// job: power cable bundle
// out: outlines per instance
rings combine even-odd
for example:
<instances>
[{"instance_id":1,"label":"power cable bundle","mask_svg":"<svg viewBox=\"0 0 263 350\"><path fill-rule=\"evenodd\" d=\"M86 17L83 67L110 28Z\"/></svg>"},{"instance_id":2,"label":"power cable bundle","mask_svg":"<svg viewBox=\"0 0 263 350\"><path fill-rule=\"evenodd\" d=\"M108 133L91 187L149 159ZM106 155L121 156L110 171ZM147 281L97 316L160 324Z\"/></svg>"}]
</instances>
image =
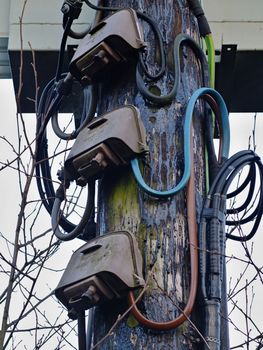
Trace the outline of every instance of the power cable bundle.
<instances>
[{"instance_id":1,"label":"power cable bundle","mask_svg":"<svg viewBox=\"0 0 263 350\"><path fill-rule=\"evenodd\" d=\"M64 193L69 184L64 178L63 169L60 173L59 178L62 183L56 194L54 188L51 173L48 150L48 145L46 131L47 125L51 119L54 133L63 140L70 140L76 138L78 134L94 116L96 110L97 98L97 86L88 87L84 87L83 92L84 100L82 116L80 125L73 133L68 134L61 130L58 123L58 111L64 97L70 94L73 82L73 77L69 74L61 74L64 57L66 42L68 36L72 36L71 26L74 19L78 17L80 9L75 10L64 13L63 21L64 31L61 43L55 78L50 81L46 86L43 91L38 104L37 117L37 133L36 140L37 144L36 163L36 173L37 185L41 200L47 211L51 214L53 209L56 210L58 202L65 199ZM76 225L67 220L60 211L57 213L59 218L59 223L53 224L53 229L58 238L64 240L72 239L79 235L85 240L88 234L86 231L90 228L94 231L94 182L89 184L89 193L84 217L80 225ZM71 234L63 234L59 228L59 224L64 231ZM74 7L75 4L68 3ZM85 217L85 226L83 223Z\"/></svg>"},{"instance_id":2,"label":"power cable bundle","mask_svg":"<svg viewBox=\"0 0 263 350\"><path fill-rule=\"evenodd\" d=\"M205 325L205 334L208 342L212 349L219 349L220 345L220 316L221 288L223 281L223 272L225 248L225 237L238 241L247 241L253 237L258 227L262 217L263 209L263 166L259 157L252 150L238 152L227 160L222 165L212 184L204 204L200 220L199 229L199 245L200 289L207 314L207 321ZM238 214L253 205L252 201L255 196L256 168L258 168L259 180L259 193L258 203L252 214L242 217L238 220L226 220L226 214ZM238 226L254 220L253 226L249 234L242 236L236 236L232 234L225 233L225 225ZM242 192L249 184L249 189L247 197L242 205L236 208L226 209L226 199L235 197ZM244 182L233 192L227 193L233 181L245 167L249 167L248 175Z\"/></svg>"}]
</instances>

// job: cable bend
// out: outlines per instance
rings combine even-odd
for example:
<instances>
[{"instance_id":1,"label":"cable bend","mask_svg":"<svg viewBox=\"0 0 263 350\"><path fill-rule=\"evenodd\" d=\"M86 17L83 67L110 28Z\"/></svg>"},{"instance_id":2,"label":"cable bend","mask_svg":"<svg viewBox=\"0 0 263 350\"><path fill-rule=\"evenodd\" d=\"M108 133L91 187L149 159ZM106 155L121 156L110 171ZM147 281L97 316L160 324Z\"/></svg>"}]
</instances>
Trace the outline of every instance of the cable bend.
<instances>
[{"instance_id":1,"label":"cable bend","mask_svg":"<svg viewBox=\"0 0 263 350\"><path fill-rule=\"evenodd\" d=\"M61 139L66 140L66 141L75 139L78 135L81 130L92 120L95 114L97 106L98 92L98 87L93 85L92 85L90 86L89 86L83 90L84 97L84 108L82 114L82 119L79 127L71 133L67 133L62 130L59 125L58 118L58 110L56 110L52 117L51 121L53 130L56 135ZM85 104L89 105L89 106L85 108ZM85 102L86 99L89 103ZM85 93L85 89L87 90Z\"/></svg>"},{"instance_id":2,"label":"cable bend","mask_svg":"<svg viewBox=\"0 0 263 350\"><path fill-rule=\"evenodd\" d=\"M61 209L61 204L64 199L64 186L65 185L61 184L57 191L56 196L52 210L51 217L52 230L57 238L63 241L68 241L73 239L80 235L87 224L93 213L94 207L95 183L91 181L88 185L88 194L87 201L84 212L80 221L78 225L68 233L64 233L59 229L60 222L60 218L62 215Z\"/></svg>"},{"instance_id":3,"label":"cable bend","mask_svg":"<svg viewBox=\"0 0 263 350\"><path fill-rule=\"evenodd\" d=\"M192 311L196 297L198 281L198 253L197 246L198 248L197 233L196 213L195 196L195 186L194 173L194 169L192 166L190 178L187 187L187 216L189 237L190 253L191 276L190 291L188 300L186 305L182 313L178 317L173 320L165 322L158 322L147 319L140 311L137 306L135 300L132 290L128 293L128 303L132 307L131 311L137 320L142 324L148 328L158 330L170 330L175 328L182 324L190 315ZM193 158L193 148L191 148L191 158Z\"/></svg>"},{"instance_id":4,"label":"cable bend","mask_svg":"<svg viewBox=\"0 0 263 350\"><path fill-rule=\"evenodd\" d=\"M194 92L190 99L186 109L184 125L184 162L185 162L183 175L179 183L173 188L169 190L162 191L156 190L147 185L143 178L139 165L138 159L131 159L131 166L136 180L139 186L149 195L158 198L166 198L176 194L183 189L186 185L189 179L191 170L191 156L190 158L191 150L190 143L191 137L190 133L193 114L196 102L201 97L205 95L211 95L214 99L218 105L220 112L221 117L222 135L222 160L226 159L228 158L230 143L230 132L229 127L228 112L224 101L221 95L215 90L211 88L200 88Z\"/></svg>"},{"instance_id":5,"label":"cable bend","mask_svg":"<svg viewBox=\"0 0 263 350\"><path fill-rule=\"evenodd\" d=\"M173 47L174 81L173 86L168 94L159 96L149 91L150 90L146 87L139 69L139 65L137 65L136 74L136 82L138 89L144 98L148 100L152 103L157 105L162 106L169 104L174 100L178 92L181 78L180 69L180 49L182 46L186 46L190 47L200 62L202 73L203 86L209 85L208 81L207 72L207 64L206 57L203 51L193 38L186 34L181 33L176 36Z\"/></svg>"}]
</instances>

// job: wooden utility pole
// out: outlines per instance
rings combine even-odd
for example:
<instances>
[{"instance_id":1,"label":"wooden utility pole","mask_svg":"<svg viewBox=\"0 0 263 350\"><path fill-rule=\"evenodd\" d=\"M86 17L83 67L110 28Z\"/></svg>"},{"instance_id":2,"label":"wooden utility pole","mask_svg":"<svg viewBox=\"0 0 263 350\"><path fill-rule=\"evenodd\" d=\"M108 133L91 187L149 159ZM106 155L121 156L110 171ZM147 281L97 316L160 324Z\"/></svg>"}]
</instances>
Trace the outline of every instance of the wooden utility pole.
<instances>
[{"instance_id":1,"label":"wooden utility pole","mask_svg":"<svg viewBox=\"0 0 263 350\"><path fill-rule=\"evenodd\" d=\"M163 201L151 198L140 190L135 182L131 170L128 166L104 178L100 184L98 214L100 234L120 230L128 230L136 235L143 258L145 280L153 268L153 272L148 282L148 288L139 307L148 318L158 321L168 321L180 314L187 301L190 283L190 272L186 201L185 190L167 200ZM102 86L99 104L99 115L127 104L133 104L139 108L147 133L147 139L150 152L144 170L145 179L155 188L164 189L173 187L180 180L183 170L183 119L188 100L194 91L202 85L200 68L192 51L186 47L182 51L181 78L180 86L176 99L168 106L157 108L146 103L137 89L135 79L135 65L127 65L126 69L117 73ZM197 330L203 322L201 309L197 301L190 322L186 321L177 329L165 332L155 332L142 327L132 316L126 317L115 327L112 333L96 348L125 350L132 349L201 349L203 341ZM161 89L164 94L169 92L170 87L167 78L173 69L172 56L174 39L180 32L187 33L199 43L199 33L197 23L186 0L109 0L106 5L117 7L130 7L144 12L157 22L163 36L166 52L168 74L156 84L155 90ZM205 190L204 137L202 103L197 105L193 126L194 132L195 176L197 217L200 211ZM126 300L112 303L106 307L96 307L92 330L93 334L93 345L100 341L107 333L119 315L123 313L128 307ZM142 21L146 41L148 45L148 61L150 69L157 68L153 64L159 59L153 34L149 26Z\"/></svg>"}]
</instances>

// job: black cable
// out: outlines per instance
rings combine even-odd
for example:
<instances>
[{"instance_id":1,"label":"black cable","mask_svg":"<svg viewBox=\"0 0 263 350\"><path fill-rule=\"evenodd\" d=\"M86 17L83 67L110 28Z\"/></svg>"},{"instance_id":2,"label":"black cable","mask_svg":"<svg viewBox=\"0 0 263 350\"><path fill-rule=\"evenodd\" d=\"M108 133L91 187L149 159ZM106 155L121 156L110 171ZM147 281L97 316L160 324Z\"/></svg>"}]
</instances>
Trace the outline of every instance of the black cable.
<instances>
[{"instance_id":1,"label":"black cable","mask_svg":"<svg viewBox=\"0 0 263 350\"><path fill-rule=\"evenodd\" d=\"M236 235L226 233L226 237L233 240L242 242L250 240L255 234L259 226L263 213L263 166L259 157L252 151L241 151L230 158L224 163L211 186L210 190L205 202L201 216L199 228L200 260L200 275L201 277L200 286L204 299L209 299L206 287L207 277L207 269L210 269L211 261L208 262L207 251L213 250L216 245L215 243L211 249L206 242L208 233L210 229L210 236L209 241L218 240L223 241L224 238L220 236L219 232L225 224L225 220L224 218L227 212L225 207L227 195L227 192L234 179L245 166L250 166L249 174L254 173L253 167L257 167L259 176L259 196L258 203L253 213L246 217L239 220L226 220L227 225L241 225L254 220L252 228L250 232L243 236L234 236ZM248 208L251 203L253 197L249 190L249 194L245 203ZM250 190L254 192L256 177L252 175ZM211 230L212 220L217 220L213 223L212 230L214 236L211 239ZM231 212L240 209L240 206L236 209L231 207ZM244 183L249 184L246 180L240 187L245 188ZM241 192L237 189L236 194Z\"/></svg>"},{"instance_id":2,"label":"black cable","mask_svg":"<svg viewBox=\"0 0 263 350\"><path fill-rule=\"evenodd\" d=\"M60 130L58 123L54 116L56 116L60 105L64 96L65 96L70 92L72 83L72 77L69 73L68 75L61 74L65 50L66 42L75 15L63 16L68 19L65 22L65 27L61 43L55 78L48 83L44 89L38 105L37 120L37 136L36 171L37 185L41 200L47 211L51 214L55 199L55 192L52 179L48 151L48 146L46 134L46 128L51 118L54 119L53 122L54 128L60 136L69 136ZM96 106L97 92L93 97L84 93L84 104L83 113L88 112L82 121L80 126L72 136L77 134L81 128L85 126L92 117L95 112ZM63 215L60 220L60 225L65 231L70 232L75 230L77 226L69 222ZM92 92L95 92L97 88L92 88ZM61 76L65 78L63 79L59 80ZM91 107L87 108L86 103ZM90 101L86 101L88 96Z\"/></svg>"},{"instance_id":3,"label":"black cable","mask_svg":"<svg viewBox=\"0 0 263 350\"><path fill-rule=\"evenodd\" d=\"M189 6L190 8L193 12L196 18L197 18L200 35L203 37L211 33L211 30L208 22L205 16L205 14L200 3L200 0L188 0Z\"/></svg>"},{"instance_id":4,"label":"black cable","mask_svg":"<svg viewBox=\"0 0 263 350\"><path fill-rule=\"evenodd\" d=\"M85 314L85 310L83 310L78 313L78 349L81 350L85 350L86 348L86 329Z\"/></svg>"},{"instance_id":5,"label":"black cable","mask_svg":"<svg viewBox=\"0 0 263 350\"><path fill-rule=\"evenodd\" d=\"M83 87L84 102L82 115L81 122L78 128L70 134L65 132L60 129L58 122L58 114L57 112L53 114L52 119L52 127L55 134L60 138L64 140L71 140L76 138L79 133L93 118L95 114L97 105L98 92L98 88L96 85L94 85Z\"/></svg>"},{"instance_id":6,"label":"black cable","mask_svg":"<svg viewBox=\"0 0 263 350\"><path fill-rule=\"evenodd\" d=\"M229 199L234 197L236 196L244 190L251 181L254 181L255 177L256 171L255 173L256 168L254 164L251 164L249 172L245 180L244 181L237 189L232 192L227 194L227 198Z\"/></svg>"},{"instance_id":7,"label":"black cable","mask_svg":"<svg viewBox=\"0 0 263 350\"><path fill-rule=\"evenodd\" d=\"M246 217L243 217L239 220L227 220L226 223L230 226L239 226L244 224L250 222L254 221L252 228L249 234L242 236L235 236L232 234L226 234L227 237L233 240L242 242L247 241L253 238L258 228L262 218L263 212L263 166L259 157L254 153L254 157L248 162L243 161L243 163L240 167L239 171L243 169L244 166L248 165L253 162L257 166L260 179L259 183L259 196L258 203L256 207L252 213ZM232 180L236 174L231 175L224 186L228 188ZM246 201L247 209L252 203L252 196L249 197L251 198L250 202ZM228 189L224 188L224 192ZM231 209L235 211L235 208Z\"/></svg>"},{"instance_id":8,"label":"black cable","mask_svg":"<svg viewBox=\"0 0 263 350\"><path fill-rule=\"evenodd\" d=\"M36 173L37 185L41 200L47 211L51 214L54 204L56 195L55 192L52 179L48 151L48 146L46 134L46 126L53 115L56 114L66 89L61 88L59 89L54 88L59 84L55 84L55 79L52 79L47 85L42 93L38 107L37 120L37 143L36 166ZM79 226L77 226L68 221L64 216L61 216L59 224L66 232L76 232L76 228L78 231L78 235L80 235ZM84 94L84 100L83 115L87 110L90 111L95 108L95 102L92 103L93 107L88 107L90 102L86 100L87 94ZM87 114L83 121L81 122L80 129L84 127L87 122L87 117L91 118L92 114ZM67 85L70 78L68 74L62 81ZM94 207L94 203L91 198L93 197L89 195L90 203L87 204ZM85 215L85 218L92 218L92 213L89 215ZM90 99L96 100L95 95ZM85 232L82 238L86 238Z\"/></svg>"},{"instance_id":9,"label":"black cable","mask_svg":"<svg viewBox=\"0 0 263 350\"><path fill-rule=\"evenodd\" d=\"M37 135L36 140L37 144L36 161L36 165L35 169L36 173L36 178L38 190L42 202L47 211L51 214L55 198L55 192L52 179L49 160L48 149L48 144L46 134L46 127L51 117L54 112L58 107L62 97L55 91L54 86L56 86L54 77L47 85L44 89L42 94L38 105L37 120ZM70 231L74 229L75 225L69 222L66 218L61 218L61 225L65 230Z\"/></svg>"},{"instance_id":10,"label":"black cable","mask_svg":"<svg viewBox=\"0 0 263 350\"><path fill-rule=\"evenodd\" d=\"M246 199L242 205L236 208L231 208L227 210L227 214L235 214L240 212L246 209L251 201L254 193L255 188L256 172L256 168L254 163L253 162L250 166L249 172L243 184L230 194L231 195L230 197L227 193L227 198L234 198L233 193L237 196L239 194L249 185L251 185L249 187L248 194ZM242 188L242 191L239 189Z\"/></svg>"},{"instance_id":11,"label":"black cable","mask_svg":"<svg viewBox=\"0 0 263 350\"><path fill-rule=\"evenodd\" d=\"M58 61L57 65L55 78L55 82L58 82L61 76L61 74L63 62L65 51L66 43L70 28L73 22L73 18L72 17L68 17L63 34L60 47Z\"/></svg>"},{"instance_id":12,"label":"black cable","mask_svg":"<svg viewBox=\"0 0 263 350\"><path fill-rule=\"evenodd\" d=\"M251 178L250 180L250 184L248 194L246 199L243 204L236 208L233 208L227 209L227 214L235 214L239 213L247 208L253 197L254 192L255 188L256 180L256 169L255 164L251 164L250 169L254 169L254 174ZM228 195L227 198L229 198ZM248 175L249 177L249 174Z\"/></svg>"},{"instance_id":13,"label":"black cable","mask_svg":"<svg viewBox=\"0 0 263 350\"><path fill-rule=\"evenodd\" d=\"M56 197L52 209L51 218L52 228L55 235L59 240L66 241L71 240L77 237L81 234L83 234L83 230L84 230L91 217L94 212L94 208L95 186L95 182L88 182L88 193L87 200L84 212L79 223L74 227L74 229L65 233L62 232L59 227L61 225L60 222L61 217L63 217L61 210L61 205L65 198L65 192L66 188L65 188L64 184L61 184L56 192Z\"/></svg>"},{"instance_id":14,"label":"black cable","mask_svg":"<svg viewBox=\"0 0 263 350\"><path fill-rule=\"evenodd\" d=\"M217 251L220 245L223 253L224 238L225 234L224 229L225 224L226 206L227 191L234 179L245 166L250 166L250 174L254 172L253 167L257 167L260 179L259 188L260 193L259 196L258 204L253 214L256 218L250 233L244 236L236 236L232 234L226 234L226 237L238 241L247 241L252 238L257 230L263 214L263 166L259 157L252 151L248 150L246 151L241 151L229 158L222 166L212 184L209 193L206 198L201 215L199 227L199 243L200 249L199 253L200 271L200 289L205 300L210 298L209 294L213 287L209 289L205 286L209 284L207 280L210 273L208 272L213 266L211 259L218 259L219 254L211 254L207 257L208 252ZM244 223L244 218L239 221L233 221L236 225ZM253 176L251 181L255 182L256 178ZM240 186L245 189L244 182ZM248 197L252 200L252 195ZM240 193L237 189L236 193Z\"/></svg>"},{"instance_id":15,"label":"black cable","mask_svg":"<svg viewBox=\"0 0 263 350\"><path fill-rule=\"evenodd\" d=\"M79 32L73 31L70 27L70 30L68 32L68 36L74 39L81 39L85 37L89 32L91 28L91 26L90 25L87 29L82 31L83 32ZM68 19L67 16L63 16L63 29L65 29L66 25Z\"/></svg>"},{"instance_id":16,"label":"black cable","mask_svg":"<svg viewBox=\"0 0 263 350\"><path fill-rule=\"evenodd\" d=\"M159 96L150 92L148 88L145 86L142 75L140 71L140 67L137 66L136 74L136 78L137 86L141 94L148 100L152 103L161 106L169 104L173 101L177 94L180 83L181 78L180 71L180 48L183 46L187 46L191 48L200 62L202 74L203 86L209 86L208 80L206 56L201 48L191 37L186 34L180 33L182 34L177 35L174 41L173 49L174 77L174 81L173 86L171 90L167 95L163 95Z\"/></svg>"}]
</instances>

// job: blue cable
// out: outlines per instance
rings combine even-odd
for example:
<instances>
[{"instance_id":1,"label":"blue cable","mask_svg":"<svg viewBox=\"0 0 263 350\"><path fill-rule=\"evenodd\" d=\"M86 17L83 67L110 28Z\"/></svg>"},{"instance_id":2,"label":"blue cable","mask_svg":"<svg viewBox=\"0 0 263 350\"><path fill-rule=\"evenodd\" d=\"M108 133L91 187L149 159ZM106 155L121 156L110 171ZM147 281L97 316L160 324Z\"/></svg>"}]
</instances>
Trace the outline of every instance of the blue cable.
<instances>
[{"instance_id":1,"label":"blue cable","mask_svg":"<svg viewBox=\"0 0 263 350\"><path fill-rule=\"evenodd\" d=\"M194 109L196 103L199 98L206 94L209 95L215 99L219 107L221 113L222 133L222 158L227 159L229 154L230 140L230 134L228 114L227 108L223 99L221 95L215 90L211 88L200 88L194 92L190 99L186 109L184 125L184 162L185 162L183 175L179 183L173 188L169 190L162 191L156 190L147 185L144 180L141 173L139 165L138 159L131 160L131 166L135 177L138 184L145 192L151 196L159 198L165 198L174 195L183 189L186 185L189 179L191 170L191 154L190 150L191 138L191 126Z\"/></svg>"}]
</instances>

